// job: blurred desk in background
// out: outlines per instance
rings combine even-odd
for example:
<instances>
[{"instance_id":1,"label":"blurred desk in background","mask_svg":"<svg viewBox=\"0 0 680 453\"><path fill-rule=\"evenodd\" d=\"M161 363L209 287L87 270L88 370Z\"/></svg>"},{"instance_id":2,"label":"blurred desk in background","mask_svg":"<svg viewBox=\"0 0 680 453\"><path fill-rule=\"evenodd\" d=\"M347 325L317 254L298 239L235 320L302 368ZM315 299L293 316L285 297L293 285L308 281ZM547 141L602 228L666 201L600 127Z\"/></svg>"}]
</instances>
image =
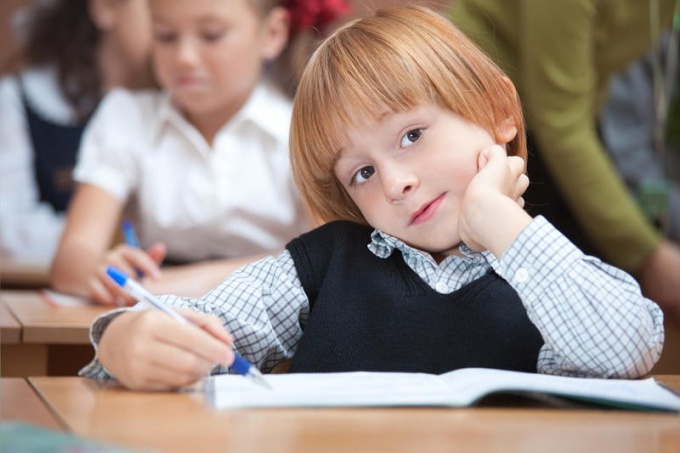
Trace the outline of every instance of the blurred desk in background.
<instances>
[{"instance_id":1,"label":"blurred desk in background","mask_svg":"<svg viewBox=\"0 0 680 453\"><path fill-rule=\"evenodd\" d=\"M4 345L15 344L20 344L22 331L21 325L0 298L0 344Z\"/></svg>"},{"instance_id":2,"label":"blurred desk in background","mask_svg":"<svg viewBox=\"0 0 680 453\"><path fill-rule=\"evenodd\" d=\"M3 259L0 263L0 288L5 289L35 289L49 286L49 267L45 265L41 265L35 264L14 262Z\"/></svg>"},{"instance_id":3,"label":"blurred desk in background","mask_svg":"<svg viewBox=\"0 0 680 453\"><path fill-rule=\"evenodd\" d=\"M94 350L89 341L89 327L97 316L112 308L96 305L72 306L53 306L45 301L38 290L2 290L0 294L0 301L2 321L1 370L3 377L50 376L76 375L77 371L94 357Z\"/></svg>"}]
</instances>

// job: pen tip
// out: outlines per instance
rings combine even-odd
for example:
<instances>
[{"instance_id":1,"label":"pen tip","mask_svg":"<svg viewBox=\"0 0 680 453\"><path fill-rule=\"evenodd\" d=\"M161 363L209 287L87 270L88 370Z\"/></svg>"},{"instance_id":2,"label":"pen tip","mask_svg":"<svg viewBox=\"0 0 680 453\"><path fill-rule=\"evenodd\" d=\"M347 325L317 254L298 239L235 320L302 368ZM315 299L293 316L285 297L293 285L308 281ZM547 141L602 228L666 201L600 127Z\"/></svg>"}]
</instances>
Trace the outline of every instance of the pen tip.
<instances>
[{"instance_id":1,"label":"pen tip","mask_svg":"<svg viewBox=\"0 0 680 453\"><path fill-rule=\"evenodd\" d=\"M251 369L249 373L248 374L253 381L260 385L269 389L273 390L273 388L270 383L269 383L259 371Z\"/></svg>"}]
</instances>

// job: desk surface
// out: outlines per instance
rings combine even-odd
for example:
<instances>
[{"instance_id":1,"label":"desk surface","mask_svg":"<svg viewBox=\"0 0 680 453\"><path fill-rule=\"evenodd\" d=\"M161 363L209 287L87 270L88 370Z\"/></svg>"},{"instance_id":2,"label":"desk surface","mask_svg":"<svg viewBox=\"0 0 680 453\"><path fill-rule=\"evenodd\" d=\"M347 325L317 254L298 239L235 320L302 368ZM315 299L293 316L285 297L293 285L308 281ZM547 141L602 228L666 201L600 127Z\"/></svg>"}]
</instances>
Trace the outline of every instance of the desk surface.
<instances>
[{"instance_id":1,"label":"desk surface","mask_svg":"<svg viewBox=\"0 0 680 453\"><path fill-rule=\"evenodd\" d=\"M0 419L5 420L19 421L41 426L53 430L63 430L59 422L25 379L21 378L2 378L0 381L0 391L2 398L2 410L0 413Z\"/></svg>"},{"instance_id":2,"label":"desk surface","mask_svg":"<svg viewBox=\"0 0 680 453\"><path fill-rule=\"evenodd\" d=\"M70 307L66 306L53 306L44 301L37 290L18 291L14 290L3 290L0 295L3 304L14 316L22 328L22 343L61 344L89 344L89 328L92 322L98 315L110 310L112 308L98 305ZM5 326L3 321L3 339L5 334L4 330Z\"/></svg>"},{"instance_id":3,"label":"desk surface","mask_svg":"<svg viewBox=\"0 0 680 453\"><path fill-rule=\"evenodd\" d=\"M542 452L549 451L619 451L634 452L675 451L680 444L680 416L676 414L645 413L597 410L565 410L546 408L479 408L459 409L433 408L289 409L214 411L205 404L202 393L149 393L131 392L82 378L41 377L29 379L32 385L62 422L76 435L129 447L146 448L167 452L180 451L257 451L270 453L287 452L304 453L308 452L391 451L449 452L453 450ZM658 380L680 391L680 376L657 376Z\"/></svg>"}]
</instances>

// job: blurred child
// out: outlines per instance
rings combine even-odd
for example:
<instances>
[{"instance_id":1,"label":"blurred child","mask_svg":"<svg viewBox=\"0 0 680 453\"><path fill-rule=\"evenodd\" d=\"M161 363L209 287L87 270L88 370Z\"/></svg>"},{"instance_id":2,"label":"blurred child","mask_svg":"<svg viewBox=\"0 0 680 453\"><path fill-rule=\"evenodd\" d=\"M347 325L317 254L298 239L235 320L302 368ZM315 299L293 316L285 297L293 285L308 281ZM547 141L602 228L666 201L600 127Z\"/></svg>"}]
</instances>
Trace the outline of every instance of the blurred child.
<instances>
[{"instance_id":1,"label":"blurred child","mask_svg":"<svg viewBox=\"0 0 680 453\"><path fill-rule=\"evenodd\" d=\"M163 92L132 93L120 90L109 95L86 131L75 178L80 184L69 212L67 226L51 271L51 282L57 290L84 295L104 304L132 302L104 272L106 265L114 265L131 274L140 273L143 283L150 291L197 295L205 293L233 269L282 248L288 240L308 229L309 221L291 177L288 155L288 139L292 101L267 78L265 68L273 64L295 34L296 17L276 0L203 0L197 1L151 0L154 69ZM124 244L108 249L121 223L121 215L136 225L142 248ZM178 265L161 270L160 265L164 260Z\"/></svg>"},{"instance_id":2,"label":"blurred child","mask_svg":"<svg viewBox=\"0 0 680 453\"><path fill-rule=\"evenodd\" d=\"M660 355L663 342L662 311L643 296L631 276L582 253L542 217L533 219L521 208L528 179L524 174L526 150L520 104L510 80L448 21L430 10L411 7L384 11L340 29L316 51L303 74L294 105L291 134L292 164L297 183L312 211L328 223L290 242L283 253L244 267L198 301L168 296L163 301L180 308L195 324L181 325L165 314L141 304L135 310L111 312L94 323L91 336L98 347L98 360L82 371L86 377L113 375L130 389L171 388L193 383L207 372L225 372L233 359L230 343L266 373L283 360L292 358L291 372L396 371L439 373L463 367L482 367L573 376L636 377L649 371Z\"/></svg>"},{"instance_id":3,"label":"blurred child","mask_svg":"<svg viewBox=\"0 0 680 453\"><path fill-rule=\"evenodd\" d=\"M65 213L74 189L72 175L83 129L105 92L115 87L141 88L153 85L150 64L151 29L147 0L54 0L49 2L35 0L17 16L22 48L13 74L0 79L0 191L2 198L0 205L0 258L48 265L54 255L65 221Z\"/></svg>"}]
</instances>

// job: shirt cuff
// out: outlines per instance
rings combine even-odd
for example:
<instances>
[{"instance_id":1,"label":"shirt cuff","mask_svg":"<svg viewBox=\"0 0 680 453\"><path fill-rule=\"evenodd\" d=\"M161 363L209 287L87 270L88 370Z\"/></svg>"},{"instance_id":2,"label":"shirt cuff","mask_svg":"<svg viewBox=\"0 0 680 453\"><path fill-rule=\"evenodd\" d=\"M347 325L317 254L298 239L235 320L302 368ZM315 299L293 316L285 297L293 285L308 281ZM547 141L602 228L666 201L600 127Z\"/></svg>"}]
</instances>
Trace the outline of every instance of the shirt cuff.
<instances>
[{"instance_id":1,"label":"shirt cuff","mask_svg":"<svg viewBox=\"0 0 680 453\"><path fill-rule=\"evenodd\" d=\"M98 344L104 331L112 321L120 315L132 310L129 308L121 308L103 314L97 317L91 326L89 334L91 344L92 344L95 350L95 357L90 363L81 369L78 373L79 376L90 378L99 379L116 378L101 365L98 358Z\"/></svg>"},{"instance_id":2,"label":"shirt cuff","mask_svg":"<svg viewBox=\"0 0 680 453\"><path fill-rule=\"evenodd\" d=\"M508 282L519 294L525 306L529 307L543 295L545 290L553 285L555 280L564 275L575 263L584 257L584 253L572 243L567 238L542 216L537 216L522 231L504 254L498 260L491 260L490 264L496 272Z\"/></svg>"}]
</instances>

